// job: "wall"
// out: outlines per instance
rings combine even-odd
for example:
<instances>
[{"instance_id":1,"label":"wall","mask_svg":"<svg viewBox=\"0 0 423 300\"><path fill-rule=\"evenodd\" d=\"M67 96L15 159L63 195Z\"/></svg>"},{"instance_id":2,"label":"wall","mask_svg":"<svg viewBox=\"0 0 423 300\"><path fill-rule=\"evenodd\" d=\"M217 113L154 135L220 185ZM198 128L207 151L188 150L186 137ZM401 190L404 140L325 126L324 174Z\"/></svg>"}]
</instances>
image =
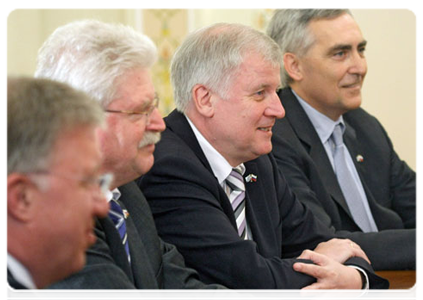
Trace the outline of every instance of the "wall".
<instances>
[{"instance_id":1,"label":"wall","mask_svg":"<svg viewBox=\"0 0 423 300\"><path fill-rule=\"evenodd\" d=\"M84 18L95 18L108 22L120 22L130 25L151 37L158 46L160 58L153 71L156 88L162 100L160 108L164 116L173 109L172 91L168 74L170 60L174 51L189 31L216 22L237 22L252 26L263 31L272 13L272 9L246 10L222 9L168 10L164 9L128 10L57 10L15 10L8 16L7 61L7 72L11 75L32 75L35 69L35 61L38 49L50 33L59 26L74 20ZM380 120L389 134L399 154L412 168L416 169L416 17L410 10L364 9L354 9L352 11L368 43L366 54L369 69L363 89L363 107Z\"/></svg>"}]
</instances>

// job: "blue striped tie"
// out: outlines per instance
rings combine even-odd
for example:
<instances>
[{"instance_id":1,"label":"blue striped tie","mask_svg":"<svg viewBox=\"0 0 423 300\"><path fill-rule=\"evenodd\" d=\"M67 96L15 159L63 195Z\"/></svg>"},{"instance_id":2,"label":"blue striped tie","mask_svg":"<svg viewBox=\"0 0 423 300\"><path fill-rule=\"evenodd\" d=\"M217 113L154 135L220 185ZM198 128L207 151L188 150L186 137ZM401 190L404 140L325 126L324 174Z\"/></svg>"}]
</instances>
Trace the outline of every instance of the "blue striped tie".
<instances>
[{"instance_id":1,"label":"blue striped tie","mask_svg":"<svg viewBox=\"0 0 423 300\"><path fill-rule=\"evenodd\" d=\"M242 174L245 170L245 166L241 164L235 168L233 168L230 174L226 179L226 192L233 208L238 230L238 235L244 239L248 239L246 224L245 209L245 186Z\"/></svg>"},{"instance_id":2,"label":"blue striped tie","mask_svg":"<svg viewBox=\"0 0 423 300\"><path fill-rule=\"evenodd\" d=\"M111 199L110 204L109 217L111 218L115 225L115 226L119 233L124 247L128 257L128 261L130 262L129 244L128 245L127 233L125 217L124 213L121 207L117 201Z\"/></svg>"}]
</instances>

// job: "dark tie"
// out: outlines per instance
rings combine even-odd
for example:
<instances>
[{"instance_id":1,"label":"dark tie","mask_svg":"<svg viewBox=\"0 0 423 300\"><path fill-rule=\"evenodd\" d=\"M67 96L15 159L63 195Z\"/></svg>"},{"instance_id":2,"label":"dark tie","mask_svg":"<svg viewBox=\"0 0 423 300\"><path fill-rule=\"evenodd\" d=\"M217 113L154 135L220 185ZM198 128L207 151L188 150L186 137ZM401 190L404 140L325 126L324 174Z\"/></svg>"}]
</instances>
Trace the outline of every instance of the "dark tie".
<instances>
[{"instance_id":1,"label":"dark tie","mask_svg":"<svg viewBox=\"0 0 423 300\"><path fill-rule=\"evenodd\" d=\"M109 216L113 221L115 225L115 226L119 233L124 247L128 257L128 261L130 262L129 244L128 243L126 226L125 215L121 207L117 201L111 199L110 204Z\"/></svg>"},{"instance_id":2,"label":"dark tie","mask_svg":"<svg viewBox=\"0 0 423 300\"><path fill-rule=\"evenodd\" d=\"M244 239L248 239L246 227L245 206L245 187L243 177L242 175L243 171L241 166L237 166L236 168L233 168L230 174L226 179L226 185L227 187L226 192L233 208L238 230L238 235Z\"/></svg>"},{"instance_id":3,"label":"dark tie","mask_svg":"<svg viewBox=\"0 0 423 300\"><path fill-rule=\"evenodd\" d=\"M335 172L343 194L353 218L356 224L360 227L363 232L377 232L377 227L369 209L366 210L365 204L368 206L367 199L363 199L359 191L359 188L355 180L351 171L348 167L346 159L349 154L348 150L343 142L343 135L342 124L340 123L335 126L334 131L332 135L332 139L335 145L334 158Z\"/></svg>"}]
</instances>

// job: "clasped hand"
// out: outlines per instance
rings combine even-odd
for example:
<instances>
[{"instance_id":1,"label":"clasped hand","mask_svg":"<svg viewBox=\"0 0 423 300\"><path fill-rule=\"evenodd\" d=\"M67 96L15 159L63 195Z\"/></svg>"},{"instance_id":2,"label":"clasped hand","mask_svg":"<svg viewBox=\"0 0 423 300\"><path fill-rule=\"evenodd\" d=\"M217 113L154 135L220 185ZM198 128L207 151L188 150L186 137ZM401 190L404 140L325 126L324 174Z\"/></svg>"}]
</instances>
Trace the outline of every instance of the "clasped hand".
<instances>
[{"instance_id":1,"label":"clasped hand","mask_svg":"<svg viewBox=\"0 0 423 300\"><path fill-rule=\"evenodd\" d=\"M357 269L342 265L345 261L352 257L361 257L370 263L369 259L362 249L355 243L347 239L333 239L326 242L321 243L313 250L304 250L298 258L311 260L314 264L299 263L295 263L293 267L295 271L307 274L316 278L316 282L304 288L305 289L361 289L362 285L361 275Z\"/></svg>"}]
</instances>

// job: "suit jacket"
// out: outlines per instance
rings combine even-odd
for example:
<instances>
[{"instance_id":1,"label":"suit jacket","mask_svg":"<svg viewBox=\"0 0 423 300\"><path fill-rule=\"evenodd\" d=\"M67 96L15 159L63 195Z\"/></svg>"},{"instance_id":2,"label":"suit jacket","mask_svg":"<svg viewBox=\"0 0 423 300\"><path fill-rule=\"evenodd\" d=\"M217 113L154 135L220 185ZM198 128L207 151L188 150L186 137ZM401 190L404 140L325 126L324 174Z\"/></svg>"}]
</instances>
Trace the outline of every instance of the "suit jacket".
<instances>
[{"instance_id":1,"label":"suit jacket","mask_svg":"<svg viewBox=\"0 0 423 300\"><path fill-rule=\"evenodd\" d=\"M374 218L379 230L377 233L363 233L355 223L349 210L326 152L311 122L297 99L288 87L278 93L286 112L285 118L278 120L273 128L273 153L280 169L290 186L301 202L308 206L319 219L339 237L346 237L358 243L369 257L375 270L390 269L415 269L415 226L416 222L415 201L416 197L415 174L396 154L389 138L380 123L361 108L344 114L345 126L344 141L352 157L364 188ZM356 158L359 154L364 158L360 163Z\"/></svg>"},{"instance_id":2,"label":"suit jacket","mask_svg":"<svg viewBox=\"0 0 423 300\"><path fill-rule=\"evenodd\" d=\"M28 289L13 278L12 274L6 267L5 276L5 299L8 300L42 300L30 290Z\"/></svg>"},{"instance_id":3,"label":"suit jacket","mask_svg":"<svg viewBox=\"0 0 423 300\"><path fill-rule=\"evenodd\" d=\"M256 288L301 288L314 282L314 278L294 271L292 267L304 249L314 249L318 243L330 239L333 235L294 197L283 178L279 173L272 155L265 155L245 164L247 174L257 174L257 182L246 183L246 214L254 241L245 241L238 236L234 214L228 198L216 179L207 160L202 151L191 128L183 115L175 111L165 118L167 127L155 151L155 163L151 171L137 181L145 193L153 213L159 233L164 240L175 244L184 256L188 265L196 269L204 282L216 282L231 288L251 289ZM374 275L370 266L361 259L356 258L350 263L356 263L368 271L371 279L371 286L382 288L387 286L387 282Z\"/></svg>"},{"instance_id":4,"label":"suit jacket","mask_svg":"<svg viewBox=\"0 0 423 300\"><path fill-rule=\"evenodd\" d=\"M87 251L87 263L83 270L60 282L51 286L51 288L68 289L68 288L85 289L167 289L194 288L214 288L219 287L214 285L207 286L198 280L198 276L195 271L186 267L183 258L174 246L163 242L158 236L150 210L145 198L135 183L132 182L118 188L121 193L119 204L130 213L126 221L127 231L131 257L131 264L129 264L125 250L122 244L120 236L112 220L108 217L97 220L95 231L97 238L97 243Z\"/></svg>"}]
</instances>

